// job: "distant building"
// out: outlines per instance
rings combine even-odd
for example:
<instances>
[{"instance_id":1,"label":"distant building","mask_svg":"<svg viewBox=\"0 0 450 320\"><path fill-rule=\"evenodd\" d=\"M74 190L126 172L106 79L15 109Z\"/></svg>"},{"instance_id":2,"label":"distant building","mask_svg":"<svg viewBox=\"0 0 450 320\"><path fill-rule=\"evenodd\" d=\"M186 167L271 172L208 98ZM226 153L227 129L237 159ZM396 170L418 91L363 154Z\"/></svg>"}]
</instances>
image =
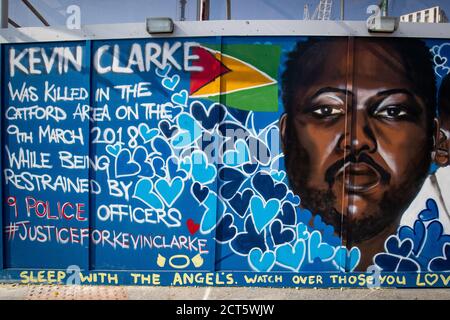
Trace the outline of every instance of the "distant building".
<instances>
[{"instance_id":1,"label":"distant building","mask_svg":"<svg viewBox=\"0 0 450 320\"><path fill-rule=\"evenodd\" d=\"M434 7L410 13L400 16L400 22L404 22L433 23L445 23L449 21L445 13L438 5Z\"/></svg>"}]
</instances>

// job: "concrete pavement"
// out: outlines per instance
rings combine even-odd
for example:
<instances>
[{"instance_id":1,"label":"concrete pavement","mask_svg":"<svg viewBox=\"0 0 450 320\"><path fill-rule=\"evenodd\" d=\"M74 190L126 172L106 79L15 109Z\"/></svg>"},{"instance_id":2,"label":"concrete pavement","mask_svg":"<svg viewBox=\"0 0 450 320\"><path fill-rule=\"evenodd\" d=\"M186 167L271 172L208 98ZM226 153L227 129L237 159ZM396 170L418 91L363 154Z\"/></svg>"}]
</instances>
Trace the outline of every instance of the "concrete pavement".
<instances>
[{"instance_id":1,"label":"concrete pavement","mask_svg":"<svg viewBox=\"0 0 450 320\"><path fill-rule=\"evenodd\" d=\"M107 286L70 286L2 284L0 288L0 300L89 300L93 299L106 300L191 300L310 300L314 299L323 300L392 300L396 299L405 300L430 300L441 299L450 300L450 290L446 289L295 289L263 288L223 288L187 287L183 288L177 287Z\"/></svg>"}]
</instances>

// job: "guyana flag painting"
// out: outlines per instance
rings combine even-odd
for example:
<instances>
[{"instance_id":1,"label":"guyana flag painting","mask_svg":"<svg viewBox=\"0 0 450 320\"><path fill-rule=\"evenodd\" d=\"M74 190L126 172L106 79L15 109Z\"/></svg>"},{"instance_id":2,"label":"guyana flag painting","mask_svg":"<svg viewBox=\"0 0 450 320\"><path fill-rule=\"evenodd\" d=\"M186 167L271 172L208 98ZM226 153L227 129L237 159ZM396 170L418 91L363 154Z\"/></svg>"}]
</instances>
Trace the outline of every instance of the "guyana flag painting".
<instances>
[{"instance_id":1,"label":"guyana flag painting","mask_svg":"<svg viewBox=\"0 0 450 320\"><path fill-rule=\"evenodd\" d=\"M220 51L220 46L204 45L193 48L192 53L200 57L191 64L202 67L204 71L191 72L190 83L190 97L207 99L215 102L219 102L229 107L250 111L273 112L278 110L278 70L281 48L274 45L250 44L224 44Z\"/></svg>"}]
</instances>

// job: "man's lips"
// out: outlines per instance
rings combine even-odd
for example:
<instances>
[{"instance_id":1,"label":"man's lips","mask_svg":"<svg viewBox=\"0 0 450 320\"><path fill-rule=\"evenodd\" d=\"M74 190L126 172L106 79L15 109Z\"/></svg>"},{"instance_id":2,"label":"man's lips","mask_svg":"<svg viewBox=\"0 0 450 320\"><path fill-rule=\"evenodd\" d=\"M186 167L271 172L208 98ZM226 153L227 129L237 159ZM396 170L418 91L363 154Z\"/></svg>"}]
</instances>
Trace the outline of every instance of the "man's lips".
<instances>
[{"instance_id":1,"label":"man's lips","mask_svg":"<svg viewBox=\"0 0 450 320\"><path fill-rule=\"evenodd\" d=\"M381 178L378 172L373 167L368 164L364 163L352 163L350 162L345 165L338 173L336 178L342 180L345 171L345 179L344 184L345 188L348 193L363 193L367 192L371 190L380 184Z\"/></svg>"},{"instance_id":2,"label":"man's lips","mask_svg":"<svg viewBox=\"0 0 450 320\"><path fill-rule=\"evenodd\" d=\"M331 188L338 180L345 185L346 191L350 193L357 193L366 192L381 184L389 184L391 177L390 173L375 161L366 153L361 153L360 155L356 156L352 154L345 158L337 161L328 168L325 173L325 180Z\"/></svg>"}]
</instances>

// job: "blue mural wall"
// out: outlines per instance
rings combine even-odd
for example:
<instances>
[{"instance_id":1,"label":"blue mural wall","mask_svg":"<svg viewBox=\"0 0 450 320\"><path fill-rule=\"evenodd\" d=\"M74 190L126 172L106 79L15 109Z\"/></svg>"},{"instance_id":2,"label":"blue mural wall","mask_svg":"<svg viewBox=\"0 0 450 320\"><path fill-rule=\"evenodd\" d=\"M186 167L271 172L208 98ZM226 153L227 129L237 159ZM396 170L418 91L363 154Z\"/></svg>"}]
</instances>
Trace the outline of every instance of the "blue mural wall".
<instances>
[{"instance_id":1,"label":"blue mural wall","mask_svg":"<svg viewBox=\"0 0 450 320\"><path fill-rule=\"evenodd\" d=\"M448 155L450 134L450 42L443 40L300 37L208 37L202 38L136 39L2 45L2 257L2 278L26 282L114 284L337 287L341 286L448 287L450 279L450 176Z\"/></svg>"}]
</instances>

